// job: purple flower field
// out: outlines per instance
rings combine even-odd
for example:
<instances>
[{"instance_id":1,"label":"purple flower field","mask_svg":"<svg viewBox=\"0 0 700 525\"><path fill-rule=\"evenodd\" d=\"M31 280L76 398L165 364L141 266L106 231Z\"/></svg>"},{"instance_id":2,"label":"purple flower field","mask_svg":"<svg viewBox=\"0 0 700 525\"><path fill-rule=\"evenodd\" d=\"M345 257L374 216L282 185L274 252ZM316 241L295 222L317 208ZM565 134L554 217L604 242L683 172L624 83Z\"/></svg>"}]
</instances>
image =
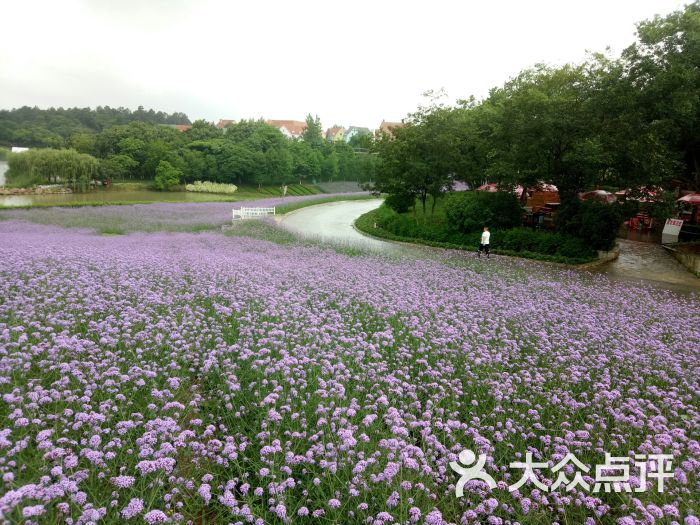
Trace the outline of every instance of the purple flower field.
<instances>
[{"instance_id":1,"label":"purple flower field","mask_svg":"<svg viewBox=\"0 0 700 525\"><path fill-rule=\"evenodd\" d=\"M699 524L700 506L700 311L697 297L648 288L633 289L603 277L502 258L482 262L458 253L423 260L344 255L328 249L207 233L138 233L114 237L12 220L0 222L0 523L19 523L366 524L533 524ZM642 492L640 470L630 469L631 492L593 492L595 465L604 463L605 453L624 458L660 453L672 455L672 468L661 493L652 479ZM467 482L461 499L454 494L460 476L449 467L464 448L486 456L485 470L498 484L492 490L482 481ZM580 478L592 488L558 486L551 468L570 452L591 470ZM514 491L508 490L524 473L508 465L526 458L549 465L534 471L543 489L529 481ZM177 204L178 213L195 204ZM563 469L572 480L575 468Z\"/></svg>"},{"instance_id":2,"label":"purple flower field","mask_svg":"<svg viewBox=\"0 0 700 525\"><path fill-rule=\"evenodd\" d=\"M231 222L233 208L244 206L276 207L294 205L299 203L342 197L356 198L366 196L367 192L335 193L280 197L257 200L229 202L212 202L170 203L166 202L158 203L122 205L60 207L40 207L20 209L7 208L0 211L0 219L22 220L45 224L56 224L67 227L82 227L103 230L113 233L121 233L139 231L149 232L158 231L193 231L214 229Z\"/></svg>"}]
</instances>

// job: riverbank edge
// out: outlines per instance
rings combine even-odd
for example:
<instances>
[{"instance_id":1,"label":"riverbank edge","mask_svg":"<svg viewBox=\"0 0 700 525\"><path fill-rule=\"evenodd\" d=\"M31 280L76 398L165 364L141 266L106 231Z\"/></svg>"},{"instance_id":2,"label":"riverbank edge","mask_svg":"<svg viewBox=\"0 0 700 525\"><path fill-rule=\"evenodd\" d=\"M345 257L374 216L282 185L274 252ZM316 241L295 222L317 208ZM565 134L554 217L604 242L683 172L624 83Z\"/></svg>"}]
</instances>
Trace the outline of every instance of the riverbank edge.
<instances>
[{"instance_id":1,"label":"riverbank edge","mask_svg":"<svg viewBox=\"0 0 700 525\"><path fill-rule=\"evenodd\" d=\"M673 245L662 245L677 261L695 275L700 277L700 255L691 253L687 253L680 250Z\"/></svg>"},{"instance_id":2,"label":"riverbank edge","mask_svg":"<svg viewBox=\"0 0 700 525\"><path fill-rule=\"evenodd\" d=\"M40 195L70 194L74 193L72 189L68 187L59 185L46 185L44 186L39 186L31 188L14 188L0 187L0 196L17 196Z\"/></svg>"},{"instance_id":3,"label":"riverbank edge","mask_svg":"<svg viewBox=\"0 0 700 525\"><path fill-rule=\"evenodd\" d=\"M428 240L424 239L399 236L378 227L370 227L368 223L376 209L359 216L352 225L355 230L369 237L399 244L418 245L469 252L478 250L476 246L467 246ZM590 270L616 260L621 252L617 246L611 251L599 251L596 259L568 263L551 260L549 256L532 252L515 252L508 250L491 249L491 252L497 255L535 260L557 267L584 270Z\"/></svg>"}]
</instances>

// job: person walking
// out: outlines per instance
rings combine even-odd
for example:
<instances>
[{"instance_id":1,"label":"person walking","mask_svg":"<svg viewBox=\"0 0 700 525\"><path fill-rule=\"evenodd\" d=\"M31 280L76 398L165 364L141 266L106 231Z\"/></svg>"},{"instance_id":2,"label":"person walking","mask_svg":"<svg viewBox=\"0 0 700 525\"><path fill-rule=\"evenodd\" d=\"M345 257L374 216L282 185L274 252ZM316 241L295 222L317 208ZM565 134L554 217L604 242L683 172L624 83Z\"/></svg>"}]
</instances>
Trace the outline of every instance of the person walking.
<instances>
[{"instance_id":1,"label":"person walking","mask_svg":"<svg viewBox=\"0 0 700 525\"><path fill-rule=\"evenodd\" d=\"M485 251L487 259L491 258L490 257L490 233L488 227L484 227L483 234L482 232L479 249L478 256L480 259L482 251Z\"/></svg>"}]
</instances>

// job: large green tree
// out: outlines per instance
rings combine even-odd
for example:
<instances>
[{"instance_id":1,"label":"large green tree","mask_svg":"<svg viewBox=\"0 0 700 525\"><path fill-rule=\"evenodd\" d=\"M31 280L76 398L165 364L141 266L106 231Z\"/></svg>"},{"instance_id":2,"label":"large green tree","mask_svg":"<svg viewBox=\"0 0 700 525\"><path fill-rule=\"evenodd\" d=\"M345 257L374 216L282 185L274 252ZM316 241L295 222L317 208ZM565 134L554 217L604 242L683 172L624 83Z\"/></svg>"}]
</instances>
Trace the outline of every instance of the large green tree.
<instances>
[{"instance_id":1,"label":"large green tree","mask_svg":"<svg viewBox=\"0 0 700 525\"><path fill-rule=\"evenodd\" d=\"M320 178L323 160L321 152L305 141L295 142L290 143L292 155L292 176L297 180L315 180Z\"/></svg>"},{"instance_id":2,"label":"large green tree","mask_svg":"<svg viewBox=\"0 0 700 525\"><path fill-rule=\"evenodd\" d=\"M591 118L591 99L585 66L564 66L558 69L540 65L523 72L499 89L493 90L485 105L492 106L489 160L486 175L491 180L513 184L517 183L534 184L542 180L557 185L564 199L574 198L575 194L600 181L609 162L597 132L595 123Z\"/></svg>"},{"instance_id":3,"label":"large green tree","mask_svg":"<svg viewBox=\"0 0 700 525\"><path fill-rule=\"evenodd\" d=\"M100 174L100 165L98 160L91 156L67 149L33 149L27 152L10 154L9 159L9 168L6 173L6 177L9 184L27 186L41 184L67 184L78 190L85 190L91 181L98 178Z\"/></svg>"},{"instance_id":4,"label":"large green tree","mask_svg":"<svg viewBox=\"0 0 700 525\"><path fill-rule=\"evenodd\" d=\"M306 127L302 134L302 140L315 149L319 149L323 147L324 140L323 137L323 132L321 122L318 116L313 117L309 112L306 118Z\"/></svg>"},{"instance_id":5,"label":"large green tree","mask_svg":"<svg viewBox=\"0 0 700 525\"><path fill-rule=\"evenodd\" d=\"M393 130L393 137L385 134L379 138L376 148L382 159L376 168L376 180L374 187L375 191L400 195L412 195L420 201L425 212L427 197L432 196L433 209L439 197L451 188L462 163L458 137L457 112L440 105L432 104L428 107L420 109L410 117L404 126Z\"/></svg>"},{"instance_id":6,"label":"large green tree","mask_svg":"<svg viewBox=\"0 0 700 525\"><path fill-rule=\"evenodd\" d=\"M181 183L182 172L167 161L161 160L156 168L156 172L154 182L156 189L167 191L172 189Z\"/></svg>"},{"instance_id":7,"label":"large green tree","mask_svg":"<svg viewBox=\"0 0 700 525\"><path fill-rule=\"evenodd\" d=\"M675 175L682 179L691 186L700 188L700 3L696 0L682 10L676 11L665 17L658 17L638 24L638 41L624 51L622 58L627 72L625 78L634 90L635 104L628 106L640 119L635 132L643 139L635 152L647 161L647 166L659 169L667 179Z\"/></svg>"}]
</instances>

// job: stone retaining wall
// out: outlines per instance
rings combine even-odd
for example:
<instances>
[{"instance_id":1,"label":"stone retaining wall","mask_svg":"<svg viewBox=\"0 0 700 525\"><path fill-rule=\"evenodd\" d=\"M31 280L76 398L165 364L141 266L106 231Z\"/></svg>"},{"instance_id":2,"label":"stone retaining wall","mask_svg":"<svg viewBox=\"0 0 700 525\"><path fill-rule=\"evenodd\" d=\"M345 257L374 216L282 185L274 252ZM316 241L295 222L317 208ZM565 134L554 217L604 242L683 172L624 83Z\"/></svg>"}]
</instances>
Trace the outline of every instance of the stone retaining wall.
<instances>
[{"instance_id":1,"label":"stone retaining wall","mask_svg":"<svg viewBox=\"0 0 700 525\"><path fill-rule=\"evenodd\" d=\"M48 186L39 186L31 188L4 188L0 187L0 195L26 195L49 194L61 194L72 193L72 189L64 186L46 185Z\"/></svg>"},{"instance_id":2,"label":"stone retaining wall","mask_svg":"<svg viewBox=\"0 0 700 525\"><path fill-rule=\"evenodd\" d=\"M689 270L696 275L700 276L700 255L692 253L688 253L684 252L672 247L665 246L676 259L684 266Z\"/></svg>"}]
</instances>

